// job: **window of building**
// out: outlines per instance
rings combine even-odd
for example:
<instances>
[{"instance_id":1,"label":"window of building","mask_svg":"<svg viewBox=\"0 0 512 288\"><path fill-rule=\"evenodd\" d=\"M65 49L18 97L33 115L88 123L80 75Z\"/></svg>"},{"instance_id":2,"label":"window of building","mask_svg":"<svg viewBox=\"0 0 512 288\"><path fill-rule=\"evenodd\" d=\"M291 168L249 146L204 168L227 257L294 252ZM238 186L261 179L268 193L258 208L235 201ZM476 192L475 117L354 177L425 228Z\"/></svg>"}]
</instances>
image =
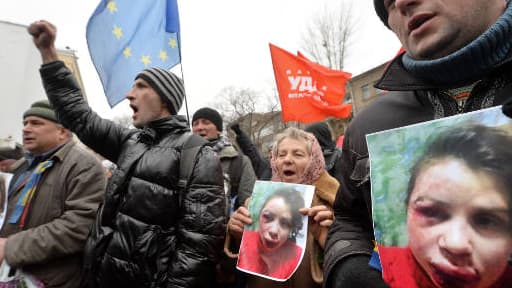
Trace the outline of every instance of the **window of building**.
<instances>
[{"instance_id":1,"label":"window of building","mask_svg":"<svg viewBox=\"0 0 512 288\"><path fill-rule=\"evenodd\" d=\"M344 103L352 103L352 96L350 92L346 92L345 95L343 102Z\"/></svg>"},{"instance_id":2,"label":"window of building","mask_svg":"<svg viewBox=\"0 0 512 288\"><path fill-rule=\"evenodd\" d=\"M371 97L370 92L370 88L368 84L364 84L366 85L361 86L362 94L362 99L365 100L366 100Z\"/></svg>"}]
</instances>

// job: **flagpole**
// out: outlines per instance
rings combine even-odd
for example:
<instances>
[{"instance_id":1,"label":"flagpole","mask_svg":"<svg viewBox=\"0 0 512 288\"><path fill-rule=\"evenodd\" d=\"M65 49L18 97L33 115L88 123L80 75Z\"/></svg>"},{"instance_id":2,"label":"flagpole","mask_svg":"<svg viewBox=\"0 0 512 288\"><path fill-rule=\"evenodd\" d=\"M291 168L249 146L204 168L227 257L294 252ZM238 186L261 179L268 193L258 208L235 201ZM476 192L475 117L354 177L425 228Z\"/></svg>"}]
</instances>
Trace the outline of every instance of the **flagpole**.
<instances>
[{"instance_id":1,"label":"flagpole","mask_svg":"<svg viewBox=\"0 0 512 288\"><path fill-rule=\"evenodd\" d=\"M179 53L180 64L180 69L182 77L182 80L184 84L185 95L184 96L184 100L186 112L187 122L189 123L189 127L192 123L190 123L190 117L189 113L187 97L185 81L183 70L183 65L181 61L181 48L180 46Z\"/></svg>"}]
</instances>

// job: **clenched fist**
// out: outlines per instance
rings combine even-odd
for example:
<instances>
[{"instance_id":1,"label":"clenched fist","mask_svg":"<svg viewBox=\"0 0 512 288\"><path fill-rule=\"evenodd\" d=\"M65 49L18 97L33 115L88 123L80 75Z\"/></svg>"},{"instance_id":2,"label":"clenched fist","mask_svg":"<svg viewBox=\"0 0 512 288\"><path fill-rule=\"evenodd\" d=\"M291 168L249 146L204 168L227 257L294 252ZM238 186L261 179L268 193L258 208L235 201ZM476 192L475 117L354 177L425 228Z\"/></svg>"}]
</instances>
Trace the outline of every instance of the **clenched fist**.
<instances>
[{"instance_id":1,"label":"clenched fist","mask_svg":"<svg viewBox=\"0 0 512 288\"><path fill-rule=\"evenodd\" d=\"M55 46L56 32L57 30L55 26L47 21L43 20L39 20L32 23L28 28L28 32L33 38L33 42L40 52L43 60L43 63L47 63L58 60L57 54Z\"/></svg>"}]
</instances>

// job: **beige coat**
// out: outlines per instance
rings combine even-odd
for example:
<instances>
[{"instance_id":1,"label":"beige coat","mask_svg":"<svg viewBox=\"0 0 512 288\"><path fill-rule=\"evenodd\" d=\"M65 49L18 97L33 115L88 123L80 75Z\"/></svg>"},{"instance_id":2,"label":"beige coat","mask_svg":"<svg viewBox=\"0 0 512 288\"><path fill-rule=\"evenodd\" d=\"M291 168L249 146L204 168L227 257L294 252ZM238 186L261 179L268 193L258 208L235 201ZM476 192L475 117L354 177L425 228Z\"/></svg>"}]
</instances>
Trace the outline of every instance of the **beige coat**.
<instances>
[{"instance_id":1,"label":"beige coat","mask_svg":"<svg viewBox=\"0 0 512 288\"><path fill-rule=\"evenodd\" d=\"M323 277L323 271L322 266L319 260L323 258L323 250L319 243L325 244L325 240L327 236L328 228L323 226L319 234L316 238L310 233L308 233L307 242L304 257L298 268L291 278L284 282L279 282L270 280L260 277L248 275L247 288L309 288L322 287ZM339 185L337 180L325 171L321 174L318 180L313 183L315 187L315 192L311 206L322 205L327 205L332 211L332 205L334 201ZM226 237L228 242L230 237Z\"/></svg>"},{"instance_id":2,"label":"beige coat","mask_svg":"<svg viewBox=\"0 0 512 288\"><path fill-rule=\"evenodd\" d=\"M9 224L8 221L21 193L20 189L12 193L9 198L6 218L0 233L0 237L7 237L5 248L5 259L13 267L20 267L27 272L31 273L44 282L47 287L79 287L81 263L84 244L97 210L98 204L102 201L106 180L101 164L92 154L70 141L50 157L54 160L54 164L49 170L44 172L32 201L25 226L22 230L18 224ZM26 169L26 161L19 169Z\"/></svg>"}]
</instances>

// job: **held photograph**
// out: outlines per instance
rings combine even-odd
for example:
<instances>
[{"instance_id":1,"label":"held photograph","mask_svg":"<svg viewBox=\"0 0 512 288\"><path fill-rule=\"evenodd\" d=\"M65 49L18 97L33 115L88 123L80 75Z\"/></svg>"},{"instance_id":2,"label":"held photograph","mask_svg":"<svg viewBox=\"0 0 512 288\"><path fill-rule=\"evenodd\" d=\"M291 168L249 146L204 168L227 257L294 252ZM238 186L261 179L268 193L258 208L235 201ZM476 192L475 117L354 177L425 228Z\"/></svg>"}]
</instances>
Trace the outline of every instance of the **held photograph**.
<instances>
[{"instance_id":1,"label":"held photograph","mask_svg":"<svg viewBox=\"0 0 512 288\"><path fill-rule=\"evenodd\" d=\"M276 281L285 281L292 276L302 260L306 244L308 217L301 214L298 209L311 206L315 186L280 182L262 181L256 181L249 207L249 211L252 219L257 219L250 225L246 225L242 239L237 266L239 270Z\"/></svg>"},{"instance_id":2,"label":"held photograph","mask_svg":"<svg viewBox=\"0 0 512 288\"><path fill-rule=\"evenodd\" d=\"M374 228L384 280L392 287L507 287L512 284L512 267L510 263L512 252L512 120L503 114L500 106L479 111L367 135L370 161L372 204Z\"/></svg>"}]
</instances>

